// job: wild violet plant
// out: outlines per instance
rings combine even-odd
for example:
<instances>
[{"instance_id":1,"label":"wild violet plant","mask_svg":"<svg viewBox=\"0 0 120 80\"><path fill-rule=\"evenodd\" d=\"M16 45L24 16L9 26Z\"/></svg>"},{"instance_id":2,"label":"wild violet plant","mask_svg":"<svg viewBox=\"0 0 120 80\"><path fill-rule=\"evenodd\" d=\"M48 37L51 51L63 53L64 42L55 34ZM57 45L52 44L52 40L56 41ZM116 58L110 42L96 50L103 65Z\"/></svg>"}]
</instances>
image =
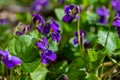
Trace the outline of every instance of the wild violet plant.
<instances>
[{"instance_id":1,"label":"wild violet plant","mask_svg":"<svg viewBox=\"0 0 120 80\"><path fill-rule=\"evenodd\" d=\"M85 0L81 1L71 0L57 0L59 1L51 0L34 0L33 2L27 1L31 3L30 7L28 12L16 12L16 20L13 25L12 21L8 18L0 18L0 61L1 59L0 68L0 79L5 80L110 80L119 80L119 76L120 71L119 67L120 63L119 59L120 51L120 12L119 5L120 7L120 0L102 1L104 0ZM19 1L17 1L23 3L25 2ZM14 27L9 27L12 25Z\"/></svg>"}]
</instances>

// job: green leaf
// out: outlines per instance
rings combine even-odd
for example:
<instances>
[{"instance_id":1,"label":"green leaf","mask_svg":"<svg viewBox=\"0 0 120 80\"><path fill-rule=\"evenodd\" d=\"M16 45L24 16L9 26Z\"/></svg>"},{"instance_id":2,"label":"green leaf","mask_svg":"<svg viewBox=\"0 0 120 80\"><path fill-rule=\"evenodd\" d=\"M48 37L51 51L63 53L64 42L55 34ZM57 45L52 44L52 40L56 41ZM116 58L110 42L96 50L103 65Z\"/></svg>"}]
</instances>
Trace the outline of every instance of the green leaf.
<instances>
[{"instance_id":1,"label":"green leaf","mask_svg":"<svg viewBox=\"0 0 120 80\"><path fill-rule=\"evenodd\" d=\"M44 66L40 65L31 73L30 73L32 80L47 80L45 78L48 71Z\"/></svg>"},{"instance_id":2,"label":"green leaf","mask_svg":"<svg viewBox=\"0 0 120 80\"><path fill-rule=\"evenodd\" d=\"M77 80L82 79L80 80L85 80L85 78L87 74L86 73L86 69L85 68L88 63L88 59L87 61L86 58L79 57L81 58L78 58L74 60L73 61L68 67L68 70L66 74L67 75L69 80Z\"/></svg>"},{"instance_id":3,"label":"green leaf","mask_svg":"<svg viewBox=\"0 0 120 80\"><path fill-rule=\"evenodd\" d=\"M96 51L89 49L88 52L89 57L91 62L95 62L97 59L97 58L98 55Z\"/></svg>"},{"instance_id":4,"label":"green leaf","mask_svg":"<svg viewBox=\"0 0 120 80\"><path fill-rule=\"evenodd\" d=\"M59 77L60 75L65 74L66 68L67 70L67 65L68 65L67 61L63 61L58 63L57 63L48 68L49 70L48 74L47 75L47 79L45 80L51 79L49 80L53 80ZM52 76L51 77L51 75L52 75Z\"/></svg>"},{"instance_id":5,"label":"green leaf","mask_svg":"<svg viewBox=\"0 0 120 80\"><path fill-rule=\"evenodd\" d=\"M96 74L89 74L87 80L99 80Z\"/></svg>"},{"instance_id":6,"label":"green leaf","mask_svg":"<svg viewBox=\"0 0 120 80\"><path fill-rule=\"evenodd\" d=\"M118 37L117 33L110 32L108 38L107 44L106 47L108 51L109 53L110 51L110 53L114 51L114 50L119 48L120 50L120 42L119 44L120 40L119 41ZM99 31L98 34L98 43L102 45L103 46L105 46L106 36L107 38L107 32L105 31Z\"/></svg>"},{"instance_id":7,"label":"green leaf","mask_svg":"<svg viewBox=\"0 0 120 80\"><path fill-rule=\"evenodd\" d=\"M64 10L60 8L56 8L55 11L55 13L58 19L61 21L63 17L65 14L64 15Z\"/></svg>"},{"instance_id":8,"label":"green leaf","mask_svg":"<svg viewBox=\"0 0 120 80\"><path fill-rule=\"evenodd\" d=\"M39 66L40 62L40 59L38 59L32 62L26 63L24 63L22 65L22 70L25 72L29 72L27 73L32 72Z\"/></svg>"},{"instance_id":9,"label":"green leaf","mask_svg":"<svg viewBox=\"0 0 120 80\"><path fill-rule=\"evenodd\" d=\"M34 38L28 35L24 35L16 37L9 42L8 48L11 54L17 56L21 59L22 59L22 61L26 63L26 62L30 62L35 61L38 57L39 59L39 53L37 49L35 47L35 43Z\"/></svg>"},{"instance_id":10,"label":"green leaf","mask_svg":"<svg viewBox=\"0 0 120 80\"><path fill-rule=\"evenodd\" d=\"M40 61L39 49L38 51L37 48L35 46L36 40L34 40L34 38L28 35L21 35L23 36L19 36L12 39L9 43L8 48L11 54L16 56L20 58L21 59L23 63L22 64L22 70L26 72L31 72L39 65Z\"/></svg>"}]
</instances>

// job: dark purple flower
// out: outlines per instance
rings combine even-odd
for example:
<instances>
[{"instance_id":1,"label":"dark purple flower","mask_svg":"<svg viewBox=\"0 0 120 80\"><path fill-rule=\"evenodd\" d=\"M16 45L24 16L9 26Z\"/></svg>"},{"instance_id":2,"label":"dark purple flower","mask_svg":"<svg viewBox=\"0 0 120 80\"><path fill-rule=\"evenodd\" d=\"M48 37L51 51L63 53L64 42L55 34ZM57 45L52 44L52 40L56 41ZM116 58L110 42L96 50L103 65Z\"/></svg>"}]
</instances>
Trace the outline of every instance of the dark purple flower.
<instances>
[{"instance_id":1,"label":"dark purple flower","mask_svg":"<svg viewBox=\"0 0 120 80\"><path fill-rule=\"evenodd\" d=\"M31 9L32 11L39 12L43 6L46 6L48 4L49 0L34 0L33 5L32 3Z\"/></svg>"},{"instance_id":2,"label":"dark purple flower","mask_svg":"<svg viewBox=\"0 0 120 80\"><path fill-rule=\"evenodd\" d=\"M17 57L9 55L7 59L3 58L2 62L3 60L3 62L7 67L9 69L13 68L13 67L21 64L23 62Z\"/></svg>"},{"instance_id":3,"label":"dark purple flower","mask_svg":"<svg viewBox=\"0 0 120 80\"><path fill-rule=\"evenodd\" d=\"M57 43L61 40L61 36L59 32L54 32L50 34L52 35L51 36L52 40L57 42Z\"/></svg>"},{"instance_id":4,"label":"dark purple flower","mask_svg":"<svg viewBox=\"0 0 120 80\"><path fill-rule=\"evenodd\" d=\"M51 18L50 21L50 26L53 32L60 32L59 27L59 25L55 22L53 18Z\"/></svg>"},{"instance_id":5,"label":"dark purple flower","mask_svg":"<svg viewBox=\"0 0 120 80\"><path fill-rule=\"evenodd\" d=\"M55 61L57 56L56 57L56 53L51 50L45 50L47 51L43 51L41 55L41 60L43 64L47 64L52 61Z\"/></svg>"},{"instance_id":6,"label":"dark purple flower","mask_svg":"<svg viewBox=\"0 0 120 80\"><path fill-rule=\"evenodd\" d=\"M117 12L115 16L118 17L120 17L120 12Z\"/></svg>"},{"instance_id":7,"label":"dark purple flower","mask_svg":"<svg viewBox=\"0 0 120 80\"><path fill-rule=\"evenodd\" d=\"M62 21L70 23L74 20L72 19L75 19L75 17L69 15L65 15L62 19Z\"/></svg>"},{"instance_id":8,"label":"dark purple flower","mask_svg":"<svg viewBox=\"0 0 120 80\"><path fill-rule=\"evenodd\" d=\"M45 25L45 21L44 20L40 14L36 14L34 15L33 16L33 22L37 25L44 26Z\"/></svg>"},{"instance_id":9,"label":"dark purple flower","mask_svg":"<svg viewBox=\"0 0 120 80\"><path fill-rule=\"evenodd\" d=\"M46 25L42 26L39 25L37 28L38 31L42 34L48 34L50 31L50 27Z\"/></svg>"},{"instance_id":10,"label":"dark purple flower","mask_svg":"<svg viewBox=\"0 0 120 80\"><path fill-rule=\"evenodd\" d=\"M115 26L117 29L117 31L120 39L120 17L116 16L114 19L113 24L112 22L113 26Z\"/></svg>"},{"instance_id":11,"label":"dark purple flower","mask_svg":"<svg viewBox=\"0 0 120 80\"><path fill-rule=\"evenodd\" d=\"M48 41L46 37L44 37L43 40L37 42L36 45L40 50L44 51L48 49Z\"/></svg>"},{"instance_id":12,"label":"dark purple flower","mask_svg":"<svg viewBox=\"0 0 120 80\"><path fill-rule=\"evenodd\" d=\"M16 34L18 36L23 35L23 32L21 31L17 31Z\"/></svg>"},{"instance_id":13,"label":"dark purple flower","mask_svg":"<svg viewBox=\"0 0 120 80\"><path fill-rule=\"evenodd\" d=\"M0 24L3 25L7 24L7 20L5 19L0 19Z\"/></svg>"},{"instance_id":14,"label":"dark purple flower","mask_svg":"<svg viewBox=\"0 0 120 80\"><path fill-rule=\"evenodd\" d=\"M115 17L113 22L113 26L118 27L120 27L120 17Z\"/></svg>"},{"instance_id":15,"label":"dark purple flower","mask_svg":"<svg viewBox=\"0 0 120 80\"><path fill-rule=\"evenodd\" d=\"M6 65L8 69L14 68L13 67L21 64L23 62L17 57L13 56L12 57L8 51L6 51L0 50L0 54L2 62Z\"/></svg>"},{"instance_id":16,"label":"dark purple flower","mask_svg":"<svg viewBox=\"0 0 120 80\"><path fill-rule=\"evenodd\" d=\"M99 23L100 23L104 25L106 25L108 21L107 20L105 16L100 16L98 22Z\"/></svg>"},{"instance_id":17,"label":"dark purple flower","mask_svg":"<svg viewBox=\"0 0 120 80\"><path fill-rule=\"evenodd\" d=\"M85 39L86 35L85 31L81 30L80 31L80 35L81 39L83 36ZM74 34L77 38L78 36L78 32L77 30Z\"/></svg>"},{"instance_id":18,"label":"dark purple flower","mask_svg":"<svg viewBox=\"0 0 120 80\"><path fill-rule=\"evenodd\" d=\"M73 44L76 45L78 44L78 38L76 36L73 40ZM84 45L87 45L88 44L88 40L86 39L84 39ZM81 38L81 40L82 40L82 39Z\"/></svg>"},{"instance_id":19,"label":"dark purple flower","mask_svg":"<svg viewBox=\"0 0 120 80\"><path fill-rule=\"evenodd\" d=\"M73 18L74 20L76 15L78 12L78 7L74 4L69 5L71 6L66 5L64 8L65 15L62 19L62 21L66 22L70 22L69 23L73 21Z\"/></svg>"},{"instance_id":20,"label":"dark purple flower","mask_svg":"<svg viewBox=\"0 0 120 80\"><path fill-rule=\"evenodd\" d=\"M88 44L88 40L85 39L86 35L85 31L81 30L80 31L80 40L82 45L82 38L84 38L84 45ZM78 32L76 32L74 33L75 37L73 40L73 44L75 45L78 44Z\"/></svg>"},{"instance_id":21,"label":"dark purple flower","mask_svg":"<svg viewBox=\"0 0 120 80\"><path fill-rule=\"evenodd\" d=\"M51 19L50 22L50 24L49 25L52 31L51 32L51 37L53 41L59 42L61 39L60 30L59 29L59 25L53 20L55 19Z\"/></svg>"},{"instance_id":22,"label":"dark purple flower","mask_svg":"<svg viewBox=\"0 0 120 80\"><path fill-rule=\"evenodd\" d=\"M105 8L107 7L100 7L102 8L97 8L96 13L100 16L109 16L109 11Z\"/></svg>"},{"instance_id":23,"label":"dark purple flower","mask_svg":"<svg viewBox=\"0 0 120 80\"><path fill-rule=\"evenodd\" d=\"M112 0L111 2L113 9L117 10L115 11L120 11L120 0Z\"/></svg>"}]
</instances>

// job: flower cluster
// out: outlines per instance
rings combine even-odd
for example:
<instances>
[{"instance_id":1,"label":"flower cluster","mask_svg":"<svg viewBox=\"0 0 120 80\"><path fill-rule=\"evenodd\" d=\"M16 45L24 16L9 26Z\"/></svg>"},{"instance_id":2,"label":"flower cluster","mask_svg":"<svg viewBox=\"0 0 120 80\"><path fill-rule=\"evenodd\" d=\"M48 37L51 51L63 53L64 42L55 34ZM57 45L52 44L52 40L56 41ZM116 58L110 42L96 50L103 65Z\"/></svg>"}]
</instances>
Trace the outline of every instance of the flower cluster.
<instances>
[{"instance_id":1,"label":"flower cluster","mask_svg":"<svg viewBox=\"0 0 120 80\"><path fill-rule=\"evenodd\" d=\"M85 40L86 35L85 31L81 30L80 31L80 40L82 45L82 38L84 38L84 43L85 45L89 43L88 42L86 38ZM73 44L76 45L78 44L78 32L76 32L74 33L75 37L73 40Z\"/></svg>"},{"instance_id":2,"label":"flower cluster","mask_svg":"<svg viewBox=\"0 0 120 80\"><path fill-rule=\"evenodd\" d=\"M109 15L109 11L104 7L100 7L102 8L97 8L96 13L98 14L99 18L98 22L104 25L107 24L107 18Z\"/></svg>"},{"instance_id":3,"label":"flower cluster","mask_svg":"<svg viewBox=\"0 0 120 80\"><path fill-rule=\"evenodd\" d=\"M19 58L15 56L11 56L9 52L7 51L0 50L0 58L2 61L7 67L9 69L13 68L13 67L21 64L22 62Z\"/></svg>"},{"instance_id":4,"label":"flower cluster","mask_svg":"<svg viewBox=\"0 0 120 80\"><path fill-rule=\"evenodd\" d=\"M44 35L50 34L52 40L58 43L61 39L60 31L61 32L59 29L59 25L55 22L53 18L51 18L49 23L47 25L45 21L40 14L36 14L34 15L33 16L33 21L36 26L38 31L42 34ZM40 49L42 53L41 54L41 60L43 64L47 64L52 61L55 61L56 59L56 55L54 51L50 50L49 51L49 46L48 41L45 35L41 41L40 39L36 44L36 46Z\"/></svg>"},{"instance_id":5,"label":"flower cluster","mask_svg":"<svg viewBox=\"0 0 120 80\"><path fill-rule=\"evenodd\" d=\"M60 33L61 31L59 29L59 25L55 22L53 18L51 18L49 23L47 24L46 24L44 19L43 19L41 15L37 14L35 15L33 15L33 21L36 25L38 31L42 34L49 34L50 33L52 40L58 42L61 40L61 36Z\"/></svg>"},{"instance_id":6,"label":"flower cluster","mask_svg":"<svg viewBox=\"0 0 120 80\"><path fill-rule=\"evenodd\" d=\"M40 12L41 8L45 6L49 3L49 0L34 0L34 1L31 7L31 11Z\"/></svg>"},{"instance_id":7,"label":"flower cluster","mask_svg":"<svg viewBox=\"0 0 120 80\"><path fill-rule=\"evenodd\" d=\"M66 5L64 8L64 11L65 15L62 19L62 21L70 23L77 17L78 10L82 11L80 10L82 9L74 4L69 5L71 6Z\"/></svg>"},{"instance_id":8,"label":"flower cluster","mask_svg":"<svg viewBox=\"0 0 120 80\"><path fill-rule=\"evenodd\" d=\"M47 64L52 61L55 61L56 59L56 55L54 51L48 49L49 47L47 38L44 36L44 38L36 43L36 46L40 49L42 53L41 54L41 60L43 64Z\"/></svg>"}]
</instances>

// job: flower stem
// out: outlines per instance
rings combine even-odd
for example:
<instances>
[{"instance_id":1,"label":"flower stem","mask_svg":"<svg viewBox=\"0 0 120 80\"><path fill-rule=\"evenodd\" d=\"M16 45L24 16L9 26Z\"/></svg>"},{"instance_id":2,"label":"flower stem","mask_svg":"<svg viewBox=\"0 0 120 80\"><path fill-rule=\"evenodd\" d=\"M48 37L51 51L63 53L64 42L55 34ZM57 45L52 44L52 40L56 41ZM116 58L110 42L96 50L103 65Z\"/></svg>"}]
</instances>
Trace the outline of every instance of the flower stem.
<instances>
[{"instance_id":1,"label":"flower stem","mask_svg":"<svg viewBox=\"0 0 120 80\"><path fill-rule=\"evenodd\" d=\"M4 64L1 63L2 67L2 79L4 79L4 73L5 71Z\"/></svg>"},{"instance_id":2,"label":"flower stem","mask_svg":"<svg viewBox=\"0 0 120 80\"><path fill-rule=\"evenodd\" d=\"M10 72L10 80L14 80L13 77L14 73L13 75L13 69L11 69Z\"/></svg>"},{"instance_id":3,"label":"flower stem","mask_svg":"<svg viewBox=\"0 0 120 80\"><path fill-rule=\"evenodd\" d=\"M78 8L78 22L77 26L78 36L78 45L80 48L80 52L81 50L81 45L80 41L81 43L80 38L80 10L79 6L77 6Z\"/></svg>"}]
</instances>

